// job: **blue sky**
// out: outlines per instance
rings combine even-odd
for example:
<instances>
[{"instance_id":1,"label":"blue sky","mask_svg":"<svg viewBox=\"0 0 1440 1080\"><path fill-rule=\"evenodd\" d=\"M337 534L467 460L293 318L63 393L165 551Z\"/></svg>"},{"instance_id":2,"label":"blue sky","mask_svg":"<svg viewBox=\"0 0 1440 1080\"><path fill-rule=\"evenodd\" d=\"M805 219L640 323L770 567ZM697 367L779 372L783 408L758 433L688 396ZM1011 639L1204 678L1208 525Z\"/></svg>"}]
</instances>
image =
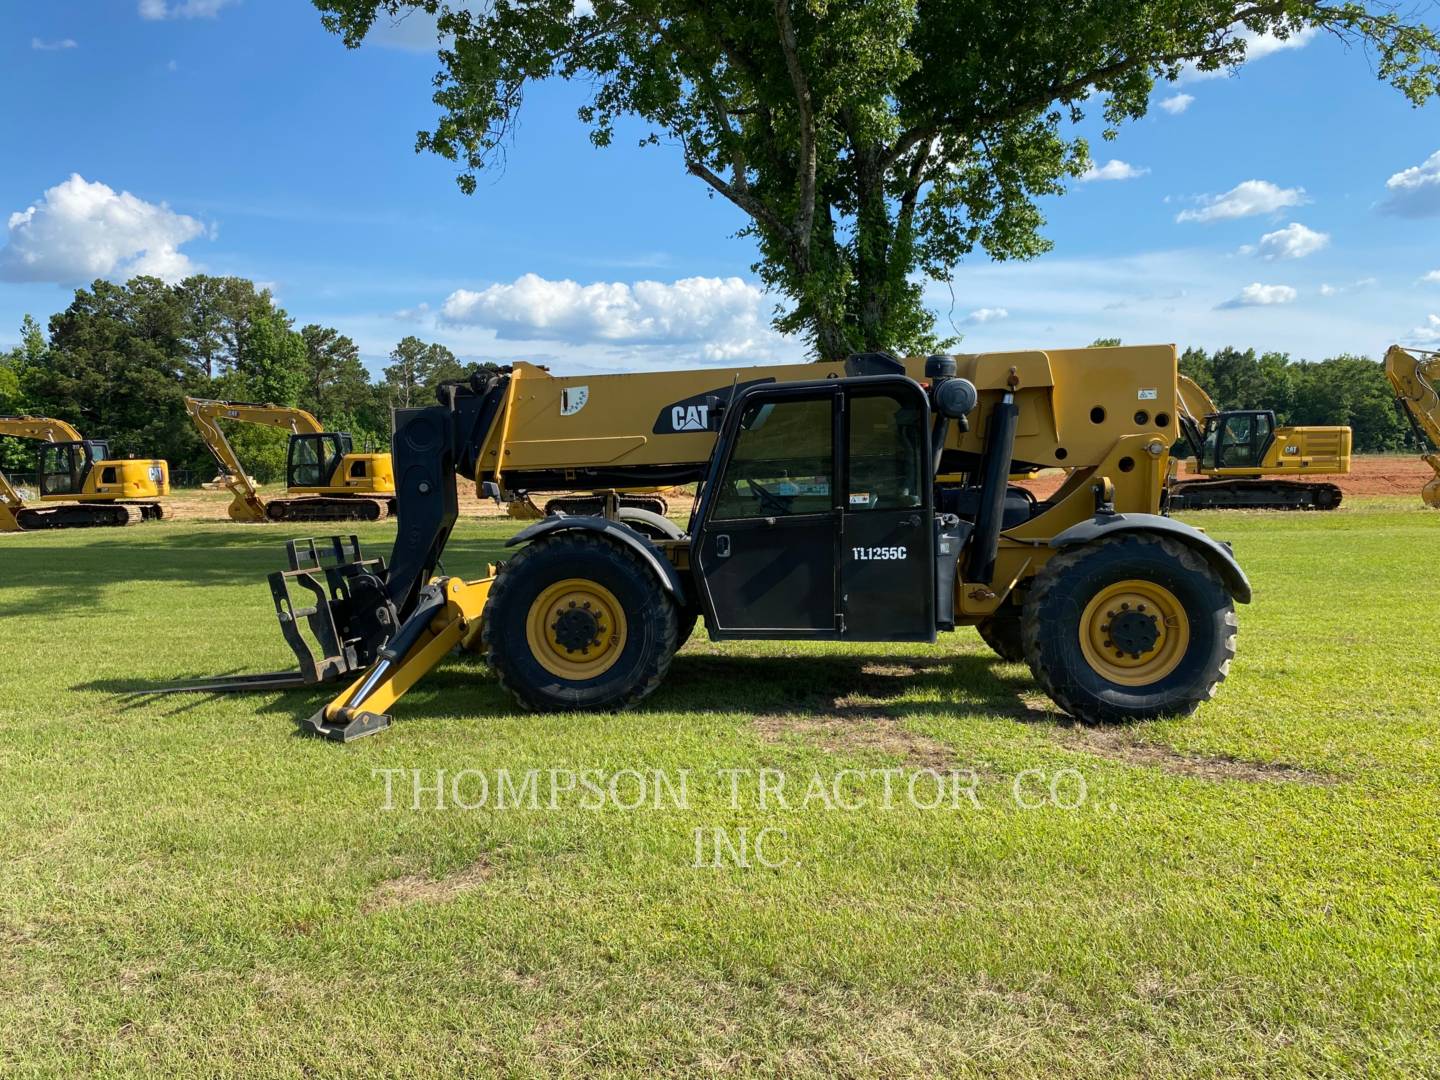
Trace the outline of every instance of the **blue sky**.
<instances>
[{"instance_id":1,"label":"blue sky","mask_svg":"<svg viewBox=\"0 0 1440 1080\"><path fill-rule=\"evenodd\" d=\"M546 85L530 95L505 169L483 176L474 197L458 192L451 163L412 151L415 132L434 119L428 84L435 67L428 27L416 17L352 53L324 31L312 6L293 0L10 0L0 11L0 224L0 343L12 341L25 312L44 319L65 306L75 285L131 272L240 274L269 284L296 321L329 323L355 339L373 369L406 333L444 342L464 357L538 360L560 373L803 358L803 348L768 329L774 303L756 284L740 215L685 175L672 148L638 148L638 126L599 151L576 118L577 88ZM1158 88L1151 116L1092 148L1099 175L1044 203L1054 252L1030 263L993 264L978 256L926 291L943 329L964 335L963 351L1082 345L1099 336L1206 346L1253 345L1315 360L1347 350L1378 356L1392 340L1440 346L1440 105L1416 110L1374 77L1371 58L1315 34L1281 49L1263 41L1241 73Z\"/></svg>"}]
</instances>

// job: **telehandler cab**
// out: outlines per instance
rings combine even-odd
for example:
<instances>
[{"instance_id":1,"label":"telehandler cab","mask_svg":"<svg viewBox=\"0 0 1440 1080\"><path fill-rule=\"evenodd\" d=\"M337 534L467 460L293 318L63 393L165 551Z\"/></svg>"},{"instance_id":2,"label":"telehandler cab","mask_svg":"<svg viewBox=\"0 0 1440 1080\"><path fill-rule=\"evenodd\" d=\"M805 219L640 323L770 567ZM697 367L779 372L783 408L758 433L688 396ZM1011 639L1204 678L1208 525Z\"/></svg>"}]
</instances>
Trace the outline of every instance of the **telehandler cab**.
<instances>
[{"instance_id":1,"label":"telehandler cab","mask_svg":"<svg viewBox=\"0 0 1440 1080\"><path fill-rule=\"evenodd\" d=\"M74 427L62 420L30 416L0 417L0 435L38 441L37 472L40 506L26 505L20 494L0 472L0 532L123 525L160 519L164 512L158 500L169 495L169 466L164 460L112 459L107 441L83 438Z\"/></svg>"},{"instance_id":2,"label":"telehandler cab","mask_svg":"<svg viewBox=\"0 0 1440 1080\"><path fill-rule=\"evenodd\" d=\"M1158 513L1171 447L1178 437L1175 349L1156 346L1003 353L907 360L867 353L841 363L565 378L527 364L442 388L437 406L396 411L393 442L401 523L389 561L363 557L354 538L288 543L290 567L269 579L282 630L300 660L300 673L231 678L186 689L270 688L345 679L346 689L307 722L314 731L344 741L385 728L394 703L456 646L485 653L503 685L526 707L542 710L620 708L655 690L699 616L712 638L929 642L956 625L978 624L1003 655L1024 659L1045 691L1068 713L1086 721L1117 721L1191 712L1225 679L1235 648L1235 602L1249 602L1250 586L1227 546ZM516 492L700 483L688 527L610 502L603 515L547 517L508 540L516 554L478 579L435 575L457 515L456 475L503 499ZM1007 482L1010 474L1057 466L1071 470L1059 492L1040 503ZM936 486L935 476L955 474L964 482Z\"/></svg>"}]
</instances>

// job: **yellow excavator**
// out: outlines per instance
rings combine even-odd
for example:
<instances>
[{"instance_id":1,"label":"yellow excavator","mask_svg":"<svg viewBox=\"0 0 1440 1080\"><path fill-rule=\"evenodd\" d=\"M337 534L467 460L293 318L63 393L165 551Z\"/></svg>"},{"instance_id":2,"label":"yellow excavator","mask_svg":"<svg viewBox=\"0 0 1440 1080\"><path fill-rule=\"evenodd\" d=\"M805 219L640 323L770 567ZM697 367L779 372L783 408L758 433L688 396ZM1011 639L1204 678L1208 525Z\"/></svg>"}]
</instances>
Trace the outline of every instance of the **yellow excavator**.
<instances>
[{"instance_id":1,"label":"yellow excavator","mask_svg":"<svg viewBox=\"0 0 1440 1080\"><path fill-rule=\"evenodd\" d=\"M296 407L186 397L186 410L221 470L224 484L234 497L227 511L232 521L245 522L381 520L394 511L395 485L390 453L354 453L352 437L346 432L328 432L310 412ZM222 419L289 431L285 498L262 499L220 425Z\"/></svg>"},{"instance_id":2,"label":"yellow excavator","mask_svg":"<svg viewBox=\"0 0 1440 1080\"><path fill-rule=\"evenodd\" d=\"M534 710L608 710L627 707L655 691L699 617L712 640L931 642L955 626L985 624L998 651L1019 656L1059 708L1086 722L1121 721L1189 713L1213 696L1236 651L1236 604L1250 601L1250 585L1228 546L1159 511L1172 448L1180 436L1176 351L1166 345L999 353L906 359L870 352L840 362L561 378L528 363L441 386L435 406L396 410L393 443L401 521L389 559L366 558L354 536L288 541L288 568L270 575L271 599L301 670L225 678L176 689L213 692L341 681L345 689L306 722L316 734L347 741L388 727L394 703L457 647L481 652L519 705ZM457 476L501 501L517 493L700 485L687 528L608 498L599 515L550 515L509 538L510 557L467 578L442 572L439 563L458 518ZM1061 488L1044 501L1014 494L1009 476L1054 466L1070 470Z\"/></svg>"},{"instance_id":3,"label":"yellow excavator","mask_svg":"<svg viewBox=\"0 0 1440 1080\"><path fill-rule=\"evenodd\" d=\"M73 426L61 420L30 416L0 416L0 435L40 442L37 473L40 506L29 506L5 476L0 472L0 532L124 525L163 518L163 508L157 500L169 495L169 466L164 460L113 459L106 440L85 440Z\"/></svg>"},{"instance_id":4,"label":"yellow excavator","mask_svg":"<svg viewBox=\"0 0 1440 1080\"><path fill-rule=\"evenodd\" d=\"M1308 481L1311 476L1349 474L1353 433L1348 426L1278 427L1273 410L1219 410L1207 393L1184 374L1177 376L1182 437L1201 477L1194 479L1172 479L1168 486L1169 511L1210 509L1335 510L1342 501L1342 490L1333 483Z\"/></svg>"},{"instance_id":5,"label":"yellow excavator","mask_svg":"<svg viewBox=\"0 0 1440 1080\"><path fill-rule=\"evenodd\" d=\"M1406 414L1418 442L1425 450L1422 456L1436 474L1422 490L1422 499L1430 508L1440 508L1440 393L1436 390L1440 382L1440 352L1405 348L1395 344L1387 351L1384 361L1384 370L1396 393L1397 404Z\"/></svg>"}]
</instances>

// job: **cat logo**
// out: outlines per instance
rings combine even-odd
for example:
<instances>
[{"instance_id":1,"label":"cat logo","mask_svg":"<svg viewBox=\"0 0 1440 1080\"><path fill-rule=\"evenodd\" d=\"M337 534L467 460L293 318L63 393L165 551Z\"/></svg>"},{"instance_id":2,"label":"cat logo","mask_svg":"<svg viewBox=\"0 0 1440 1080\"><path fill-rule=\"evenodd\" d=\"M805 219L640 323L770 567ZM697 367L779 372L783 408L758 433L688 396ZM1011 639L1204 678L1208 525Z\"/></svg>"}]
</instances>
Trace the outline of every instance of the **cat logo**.
<instances>
[{"instance_id":1,"label":"cat logo","mask_svg":"<svg viewBox=\"0 0 1440 1080\"><path fill-rule=\"evenodd\" d=\"M671 408L671 424L674 432L695 431L704 431L709 429L709 405L678 405Z\"/></svg>"},{"instance_id":2,"label":"cat logo","mask_svg":"<svg viewBox=\"0 0 1440 1080\"><path fill-rule=\"evenodd\" d=\"M776 381L768 377L741 382L737 381L664 405L658 412L652 430L657 435L683 434L718 430L728 402L751 386Z\"/></svg>"}]
</instances>

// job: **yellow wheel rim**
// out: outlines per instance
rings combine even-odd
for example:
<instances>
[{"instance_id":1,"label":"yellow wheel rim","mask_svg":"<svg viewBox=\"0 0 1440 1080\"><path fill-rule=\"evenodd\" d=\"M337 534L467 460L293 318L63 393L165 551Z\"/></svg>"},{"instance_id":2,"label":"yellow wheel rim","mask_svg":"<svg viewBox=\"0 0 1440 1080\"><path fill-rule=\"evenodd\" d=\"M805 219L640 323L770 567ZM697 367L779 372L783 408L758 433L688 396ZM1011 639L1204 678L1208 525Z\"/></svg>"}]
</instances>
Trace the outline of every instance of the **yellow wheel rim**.
<instances>
[{"instance_id":1,"label":"yellow wheel rim","mask_svg":"<svg viewBox=\"0 0 1440 1080\"><path fill-rule=\"evenodd\" d=\"M1114 583L1095 595L1085 608L1078 627L1081 650L1092 669L1109 681L1124 686L1145 686L1160 681L1177 667L1189 646L1190 634L1188 618L1182 604L1169 590L1153 582L1133 579Z\"/></svg>"},{"instance_id":2,"label":"yellow wheel rim","mask_svg":"<svg viewBox=\"0 0 1440 1080\"><path fill-rule=\"evenodd\" d=\"M609 590L593 581L573 577L554 583L541 592L531 605L526 622L527 641L532 655L551 674L569 681L582 681L602 674L614 665L623 650L627 635L627 622L621 605Z\"/></svg>"}]
</instances>

